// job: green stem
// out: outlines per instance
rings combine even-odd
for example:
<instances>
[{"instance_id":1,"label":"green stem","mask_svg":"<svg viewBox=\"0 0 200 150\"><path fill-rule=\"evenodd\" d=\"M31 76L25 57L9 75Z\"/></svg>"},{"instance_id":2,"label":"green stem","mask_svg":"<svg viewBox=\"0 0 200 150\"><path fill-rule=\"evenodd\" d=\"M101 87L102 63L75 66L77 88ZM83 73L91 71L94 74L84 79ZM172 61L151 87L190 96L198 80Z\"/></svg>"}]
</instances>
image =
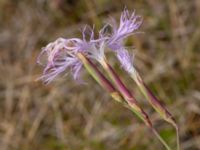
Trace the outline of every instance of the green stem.
<instances>
[{"instance_id":1,"label":"green stem","mask_svg":"<svg viewBox=\"0 0 200 150\"><path fill-rule=\"evenodd\" d=\"M181 150L180 149L179 134L178 127L175 121L175 120L171 114L165 107L150 90L146 85L135 68L132 68L132 69L129 73L133 80L134 80L145 97L149 102L154 109L160 114L163 119L175 127L176 131L177 143L177 150Z\"/></svg>"},{"instance_id":2,"label":"green stem","mask_svg":"<svg viewBox=\"0 0 200 150\"><path fill-rule=\"evenodd\" d=\"M80 53L77 54L77 55L82 62L84 66L90 75L95 79L98 84L102 86L102 87L108 91L112 98L121 103L125 106L127 105L127 104L121 95L115 88L112 84L98 69L89 59L82 54Z\"/></svg>"},{"instance_id":3,"label":"green stem","mask_svg":"<svg viewBox=\"0 0 200 150\"><path fill-rule=\"evenodd\" d=\"M100 62L104 69L107 73L113 82L114 84L120 92L129 105L133 108L134 112L138 116L142 119L147 126L152 127L152 124L148 116L144 110L140 107L137 101L133 95L125 85L120 78L116 73L112 67L108 64L106 60Z\"/></svg>"},{"instance_id":4,"label":"green stem","mask_svg":"<svg viewBox=\"0 0 200 150\"><path fill-rule=\"evenodd\" d=\"M135 69L132 69L131 73L130 74L131 76L138 86L140 90L143 94L145 97L156 111L167 121L171 123L176 124L174 119L167 109L162 104L154 95L146 85Z\"/></svg>"},{"instance_id":5,"label":"green stem","mask_svg":"<svg viewBox=\"0 0 200 150\"><path fill-rule=\"evenodd\" d=\"M158 133L153 127L151 122L148 116L138 104L136 100L132 94L126 87L114 70L107 62L105 59L104 61L100 62L104 69L107 73L117 88L122 94L127 101L129 105L130 105L132 109L131 109L138 117L142 119L145 123L153 132L160 141L166 148L167 150L171 150L169 146L168 145Z\"/></svg>"},{"instance_id":6,"label":"green stem","mask_svg":"<svg viewBox=\"0 0 200 150\"><path fill-rule=\"evenodd\" d=\"M152 131L157 137L165 147L167 150L171 150L171 149L168 145L158 133L153 127L152 130Z\"/></svg>"},{"instance_id":7,"label":"green stem","mask_svg":"<svg viewBox=\"0 0 200 150\"><path fill-rule=\"evenodd\" d=\"M180 150L180 145L179 132L179 128L177 124L175 123L171 123L174 127L176 131L176 140L177 146L177 150Z\"/></svg>"},{"instance_id":8,"label":"green stem","mask_svg":"<svg viewBox=\"0 0 200 150\"><path fill-rule=\"evenodd\" d=\"M129 97L128 104L129 104L128 106L125 100L124 102L124 98L121 95L115 88L112 84L98 69L88 58L83 55L84 54L79 53L77 55L82 62L84 66L90 75L104 88L108 91L113 98L114 99L119 102L123 104L123 105L131 110L147 124L153 132L167 149L168 150L170 150L167 144L157 132L153 127L149 119L148 118L147 114L139 107L133 98Z\"/></svg>"}]
</instances>

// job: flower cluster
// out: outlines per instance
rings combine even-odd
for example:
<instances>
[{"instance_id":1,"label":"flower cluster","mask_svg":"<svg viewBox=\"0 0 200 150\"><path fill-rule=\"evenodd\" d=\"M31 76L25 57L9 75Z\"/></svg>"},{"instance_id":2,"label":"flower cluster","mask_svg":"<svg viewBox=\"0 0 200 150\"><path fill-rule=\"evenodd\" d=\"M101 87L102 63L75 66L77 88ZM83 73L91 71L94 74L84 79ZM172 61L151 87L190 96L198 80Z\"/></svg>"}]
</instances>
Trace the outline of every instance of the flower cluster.
<instances>
[{"instance_id":1,"label":"flower cluster","mask_svg":"<svg viewBox=\"0 0 200 150\"><path fill-rule=\"evenodd\" d=\"M110 49L117 54L116 55L122 66L126 71L130 70L132 63L132 58L128 52L123 45L123 40L130 35L134 33L134 31L138 29L142 22L141 16L136 16L134 12L130 14L126 8L121 15L119 27L113 18L111 23L107 24L100 30L98 39L94 39L94 33L92 28L88 27L84 27L82 34L82 38L74 38L68 39L60 38L53 42L47 45L42 51L38 59L39 63L44 65L42 61L45 61L45 68L43 74L40 78L47 83L51 82L55 77L64 72L68 69L71 69L71 72L75 80L79 79L80 73L81 67L82 69L82 64L76 55L79 52L83 53L89 57L89 58L97 60L98 62L102 62L105 57L104 53L105 49ZM107 34L107 28L111 28L112 32ZM44 55L47 56L47 60L43 60ZM89 33L89 38L87 41L86 37Z\"/></svg>"},{"instance_id":2,"label":"flower cluster","mask_svg":"<svg viewBox=\"0 0 200 150\"><path fill-rule=\"evenodd\" d=\"M178 127L174 119L170 113L154 95L146 85L133 65L133 58L126 49L124 45L124 39L133 34L140 26L142 22L142 18L134 13L136 12L131 13L126 9L122 12L119 25L118 26L116 22L113 18L110 23L106 24L99 32L98 38L95 39L94 34L93 28L85 27L82 32L82 38L74 38L68 39L60 38L44 47L38 58L38 63L45 66L43 74L39 79L43 80L45 83L49 83L57 77L58 75L67 73L68 71L71 72L75 80L78 80L80 76L80 72L83 66L94 79L105 89L109 92L113 99L121 103L127 107L143 120L146 125L151 128L154 133L167 149L170 150L169 146L167 144L157 132L152 125L151 121L149 117L145 111L140 107L137 101L134 96L122 81L115 71L111 66L106 59L105 54L105 50L110 50L115 53L116 57L120 62L122 67L136 83L140 90L151 105L161 116L164 120L172 124L176 128L177 136L177 149L179 150ZM99 62L109 77L109 79L104 75L92 61L93 60Z\"/></svg>"}]
</instances>

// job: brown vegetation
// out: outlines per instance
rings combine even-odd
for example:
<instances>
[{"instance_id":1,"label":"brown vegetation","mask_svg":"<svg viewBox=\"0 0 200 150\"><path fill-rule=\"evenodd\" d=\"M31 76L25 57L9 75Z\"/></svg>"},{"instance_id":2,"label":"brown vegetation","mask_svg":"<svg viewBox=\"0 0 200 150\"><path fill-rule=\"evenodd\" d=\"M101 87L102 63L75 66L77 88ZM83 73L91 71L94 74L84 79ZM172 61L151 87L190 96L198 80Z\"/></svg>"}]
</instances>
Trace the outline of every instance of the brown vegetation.
<instances>
[{"instance_id":1,"label":"brown vegetation","mask_svg":"<svg viewBox=\"0 0 200 150\"><path fill-rule=\"evenodd\" d=\"M200 45L199 41L200 37L200 0L169 0L165 1L159 0L144 0L140 1L124 0L17 0L0 0L0 119L0 150L53 150L57 149L82 150L141 150L146 149L151 150L158 149L162 149L161 145L158 141L147 129L143 123L139 121L132 113L111 99L107 93L87 74L84 74L83 79L86 83L81 85L74 82L70 76L60 78L49 85L45 85L41 82L36 82L35 79L41 75L42 70L36 63L36 59L43 46L59 37L72 37L81 36L79 29L86 24L92 25L96 23L96 29L100 28L103 22L107 22L108 16L120 17L119 16L125 5L131 10L136 10L137 14L141 14L144 18L143 26L139 30L145 33L135 35L127 41L128 45L135 45L134 49L129 48L135 55L135 63L147 84L160 99L162 99L170 111L175 117L180 127L180 135L181 145L183 150L196 150L200 149L200 63ZM140 103L151 116L151 118L156 126L170 145L175 145L176 135L172 127L161 120L161 118L149 106L137 89L135 84L131 80L122 70L117 62L111 56L110 60L129 87L135 91L137 99L141 99Z\"/></svg>"}]
</instances>

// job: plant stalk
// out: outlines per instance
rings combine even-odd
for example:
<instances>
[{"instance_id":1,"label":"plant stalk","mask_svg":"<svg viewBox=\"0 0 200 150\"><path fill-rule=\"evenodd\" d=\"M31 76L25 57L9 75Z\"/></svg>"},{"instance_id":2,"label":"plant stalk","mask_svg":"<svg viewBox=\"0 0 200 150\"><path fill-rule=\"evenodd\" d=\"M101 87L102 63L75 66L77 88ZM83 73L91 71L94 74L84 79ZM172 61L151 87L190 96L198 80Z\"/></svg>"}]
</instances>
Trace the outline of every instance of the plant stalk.
<instances>
[{"instance_id":1,"label":"plant stalk","mask_svg":"<svg viewBox=\"0 0 200 150\"><path fill-rule=\"evenodd\" d=\"M132 68L132 69L129 73L131 77L136 83L140 90L151 105L160 115L163 119L172 125L173 125L176 131L177 141L177 150L180 150L179 134L179 130L174 118L173 117L171 114L165 107L157 98L146 85L135 68Z\"/></svg>"},{"instance_id":2,"label":"plant stalk","mask_svg":"<svg viewBox=\"0 0 200 150\"><path fill-rule=\"evenodd\" d=\"M171 150L169 146L168 145L158 133L154 128L148 116L138 104L132 93L129 90L124 84L114 70L106 60L106 58L104 61L100 62L104 69L107 73L117 88L121 93L127 102L133 109L132 111L134 111L145 123L153 132L160 141L165 147L167 150Z\"/></svg>"},{"instance_id":3,"label":"plant stalk","mask_svg":"<svg viewBox=\"0 0 200 150\"><path fill-rule=\"evenodd\" d=\"M91 59L89 59L81 53L78 53L77 55L78 57L82 62L84 66L90 75L95 79L97 83L101 85L102 87L108 91L112 98L126 106L127 104L124 100L122 96L116 89L112 84L98 69L95 64L94 64L89 60Z\"/></svg>"}]
</instances>

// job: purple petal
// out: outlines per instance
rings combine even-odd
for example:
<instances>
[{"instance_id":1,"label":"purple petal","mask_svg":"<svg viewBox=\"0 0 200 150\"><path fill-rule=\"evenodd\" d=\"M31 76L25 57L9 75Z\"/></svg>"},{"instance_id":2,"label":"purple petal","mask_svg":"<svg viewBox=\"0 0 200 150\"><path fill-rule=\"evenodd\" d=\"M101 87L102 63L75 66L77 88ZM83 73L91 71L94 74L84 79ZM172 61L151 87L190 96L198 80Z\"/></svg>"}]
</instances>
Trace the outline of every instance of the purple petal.
<instances>
[{"instance_id":1,"label":"purple petal","mask_svg":"<svg viewBox=\"0 0 200 150\"><path fill-rule=\"evenodd\" d=\"M79 60L76 56L77 51L71 47L69 46L74 43L71 43L71 39L64 39L60 38L57 40L47 45L42 51L38 58L38 63L39 61L41 65L41 61L43 58L44 56L45 61L44 65L45 67L43 73L43 74L39 79L43 80L45 83L49 83L62 73L63 73L69 68L73 68L73 72L74 77L78 77L79 72L81 68L81 64ZM80 42L78 39L76 40ZM68 48L70 47L71 49Z\"/></svg>"},{"instance_id":2,"label":"purple petal","mask_svg":"<svg viewBox=\"0 0 200 150\"><path fill-rule=\"evenodd\" d=\"M81 62L77 62L72 68L72 73L74 80L75 80L79 81L80 79L80 74L82 67L83 67Z\"/></svg>"},{"instance_id":3,"label":"purple petal","mask_svg":"<svg viewBox=\"0 0 200 150\"><path fill-rule=\"evenodd\" d=\"M142 22L142 18L139 16L134 14L136 13L134 11L131 15L127 9L126 9L122 12L120 20L120 24L118 28L116 30L116 25L111 25L111 26L113 30L113 34L112 35L108 41L108 45L111 49L115 50L121 47L118 45L122 45L124 39L132 34L134 34L134 31L138 29L140 26Z\"/></svg>"},{"instance_id":4,"label":"purple petal","mask_svg":"<svg viewBox=\"0 0 200 150\"><path fill-rule=\"evenodd\" d=\"M121 64L123 68L124 69L129 72L132 68L133 62L133 57L131 57L131 56L128 52L127 50L122 48L122 49L117 50L116 54L117 52L117 57Z\"/></svg>"}]
</instances>

